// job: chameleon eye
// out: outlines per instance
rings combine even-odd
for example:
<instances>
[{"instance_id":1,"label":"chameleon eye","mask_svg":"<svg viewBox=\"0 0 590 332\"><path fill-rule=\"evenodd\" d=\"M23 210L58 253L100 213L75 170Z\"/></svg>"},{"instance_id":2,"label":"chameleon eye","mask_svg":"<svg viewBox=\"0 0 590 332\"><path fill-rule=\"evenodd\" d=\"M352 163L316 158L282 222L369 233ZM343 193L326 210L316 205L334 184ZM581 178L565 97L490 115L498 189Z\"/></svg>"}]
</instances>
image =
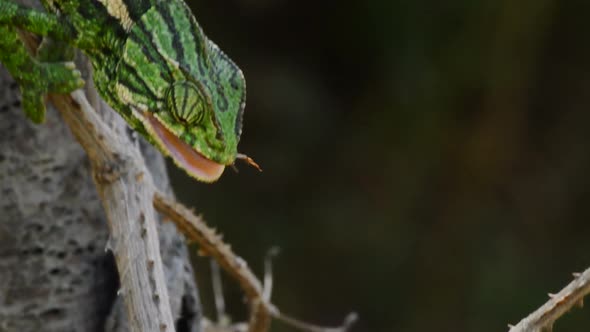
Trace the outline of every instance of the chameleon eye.
<instances>
[{"instance_id":1,"label":"chameleon eye","mask_svg":"<svg viewBox=\"0 0 590 332\"><path fill-rule=\"evenodd\" d=\"M177 121L190 125L198 123L203 120L205 113L205 101L197 87L193 83L185 81L174 83L169 89L166 98L167 107Z\"/></svg>"}]
</instances>

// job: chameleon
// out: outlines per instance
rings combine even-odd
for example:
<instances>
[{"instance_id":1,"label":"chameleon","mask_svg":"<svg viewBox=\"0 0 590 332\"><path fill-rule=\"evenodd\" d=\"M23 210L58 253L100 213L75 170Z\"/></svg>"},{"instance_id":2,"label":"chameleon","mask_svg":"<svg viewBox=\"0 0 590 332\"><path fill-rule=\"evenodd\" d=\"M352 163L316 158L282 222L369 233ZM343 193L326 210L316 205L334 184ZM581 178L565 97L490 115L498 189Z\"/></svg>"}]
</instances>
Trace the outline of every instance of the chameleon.
<instances>
[{"instance_id":1,"label":"chameleon","mask_svg":"<svg viewBox=\"0 0 590 332\"><path fill-rule=\"evenodd\" d=\"M246 83L242 71L215 43L208 39L184 0L42 0L45 11L38 10L7 0L0 0L0 60L18 84L22 95L22 106L27 118L36 123L43 122L45 114L45 96L50 93L66 94L83 87L85 83L73 62L73 49L79 49L89 58L93 68L93 80L99 94L129 125L191 176L203 182L214 182L220 177L226 167L234 164L236 159L241 159L258 168L257 164L250 158L236 151L241 134L246 95ZM19 29L43 37L42 45L31 53L19 37Z\"/></svg>"}]
</instances>

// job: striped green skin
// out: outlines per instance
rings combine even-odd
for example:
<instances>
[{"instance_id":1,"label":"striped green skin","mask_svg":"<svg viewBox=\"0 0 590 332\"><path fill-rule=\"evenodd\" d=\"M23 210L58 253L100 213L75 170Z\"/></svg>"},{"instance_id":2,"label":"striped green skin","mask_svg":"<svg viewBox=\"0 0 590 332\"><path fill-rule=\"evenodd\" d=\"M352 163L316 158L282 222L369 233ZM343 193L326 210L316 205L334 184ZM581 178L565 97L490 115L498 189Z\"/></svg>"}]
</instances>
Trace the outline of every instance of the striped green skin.
<instances>
[{"instance_id":1,"label":"striped green skin","mask_svg":"<svg viewBox=\"0 0 590 332\"><path fill-rule=\"evenodd\" d=\"M183 0L45 0L44 4L48 10L58 13L75 32L69 42L86 53L93 63L95 85L102 96L132 127L168 155L166 148L160 145L150 134L142 122L141 112L152 112L169 131L210 160L226 165L232 164L236 157L243 112L245 105L245 82L242 72L217 46L206 37ZM173 90L177 95L172 98ZM183 89L187 85L191 89Z\"/></svg>"},{"instance_id":2,"label":"striped green skin","mask_svg":"<svg viewBox=\"0 0 590 332\"><path fill-rule=\"evenodd\" d=\"M229 164L234 161L241 129L241 120L245 99L245 83L241 71L220 51L218 47L206 38L183 1L167 1L157 3L146 12L135 22L123 47L122 58L117 70L115 91L122 103L133 105L137 108L149 111L154 109L159 110L156 115L166 127L178 137L210 159L222 164ZM172 82L187 82L200 92L204 114L196 125L187 125L186 121L179 121L174 111L175 107L166 102L168 94L176 89L169 89ZM188 112L193 103L181 103L181 108Z\"/></svg>"}]
</instances>

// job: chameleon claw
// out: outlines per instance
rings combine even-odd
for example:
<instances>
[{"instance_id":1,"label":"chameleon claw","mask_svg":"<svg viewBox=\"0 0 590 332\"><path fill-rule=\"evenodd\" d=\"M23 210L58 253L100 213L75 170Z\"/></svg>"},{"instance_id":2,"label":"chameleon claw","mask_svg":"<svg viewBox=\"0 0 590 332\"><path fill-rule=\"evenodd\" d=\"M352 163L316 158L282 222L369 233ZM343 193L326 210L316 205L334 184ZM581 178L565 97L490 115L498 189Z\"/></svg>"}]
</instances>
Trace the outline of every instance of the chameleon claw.
<instances>
[{"instance_id":1,"label":"chameleon claw","mask_svg":"<svg viewBox=\"0 0 590 332\"><path fill-rule=\"evenodd\" d=\"M75 63L71 61L67 62L64 63L64 64L66 68L67 69L74 70L76 67Z\"/></svg>"},{"instance_id":2,"label":"chameleon claw","mask_svg":"<svg viewBox=\"0 0 590 332\"><path fill-rule=\"evenodd\" d=\"M76 83L79 87L83 87L85 84L85 80L80 78L76 81Z\"/></svg>"}]
</instances>

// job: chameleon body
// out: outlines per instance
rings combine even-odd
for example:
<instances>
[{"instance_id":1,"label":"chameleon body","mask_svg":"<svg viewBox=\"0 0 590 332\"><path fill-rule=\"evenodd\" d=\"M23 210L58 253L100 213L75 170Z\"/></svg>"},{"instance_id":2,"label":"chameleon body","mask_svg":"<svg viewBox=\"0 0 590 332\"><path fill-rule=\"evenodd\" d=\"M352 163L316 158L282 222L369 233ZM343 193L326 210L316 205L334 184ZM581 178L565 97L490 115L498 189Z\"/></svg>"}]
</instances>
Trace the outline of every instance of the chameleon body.
<instances>
[{"instance_id":1,"label":"chameleon body","mask_svg":"<svg viewBox=\"0 0 590 332\"><path fill-rule=\"evenodd\" d=\"M245 82L242 72L215 44L206 37L187 5L181 0L42 0L47 13L24 7L9 0L0 0L0 60L19 84L23 98L23 108L28 117L37 122L42 122L45 110L43 99L46 93L68 93L84 85L81 75L68 60L64 45L80 49L88 56L93 65L95 86L105 101L123 117L132 128L144 136L192 176L206 182L216 181L226 166L233 164L238 155L237 146L241 132L242 118L245 105ZM27 51L15 28L46 37L35 55Z\"/></svg>"}]
</instances>

